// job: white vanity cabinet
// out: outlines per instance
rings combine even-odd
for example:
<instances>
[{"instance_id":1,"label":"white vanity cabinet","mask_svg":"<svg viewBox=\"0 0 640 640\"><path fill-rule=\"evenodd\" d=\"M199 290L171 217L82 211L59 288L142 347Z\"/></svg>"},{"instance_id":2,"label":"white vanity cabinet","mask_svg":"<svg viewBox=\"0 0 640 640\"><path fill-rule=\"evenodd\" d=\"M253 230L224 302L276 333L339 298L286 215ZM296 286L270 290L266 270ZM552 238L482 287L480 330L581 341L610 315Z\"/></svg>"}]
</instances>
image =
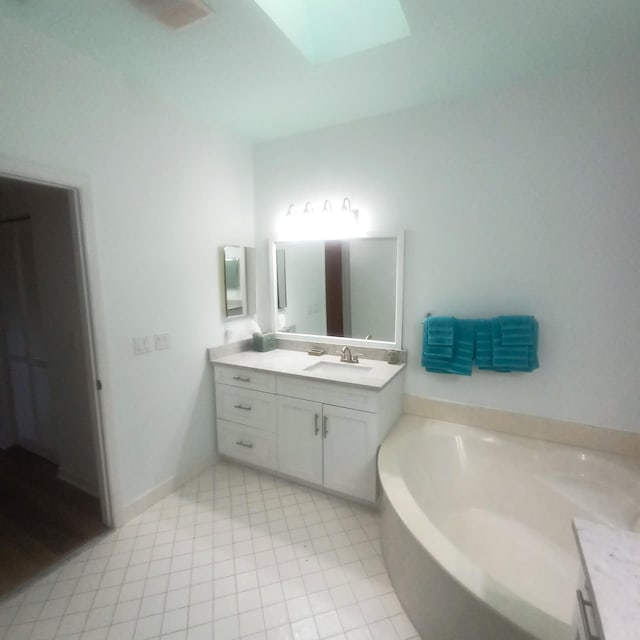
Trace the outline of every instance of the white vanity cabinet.
<instances>
[{"instance_id":1,"label":"white vanity cabinet","mask_svg":"<svg viewBox=\"0 0 640 640\"><path fill-rule=\"evenodd\" d=\"M376 452L385 435L401 413L402 375L395 375L378 389L350 383L312 379L308 376L289 375L266 370L258 370L232 365L234 357L227 357L224 364L215 361L216 404L218 451L226 457L274 471L292 478L367 502L375 502L377 491L376 468Z\"/></svg>"},{"instance_id":2,"label":"white vanity cabinet","mask_svg":"<svg viewBox=\"0 0 640 640\"><path fill-rule=\"evenodd\" d=\"M382 390L377 391L352 385L310 380L293 376L278 376L276 382L278 397L277 411L278 467L280 472L368 502L374 502L376 498L376 451L384 436L400 412L400 394L393 380ZM384 402L393 407L394 396L396 401L393 420L385 417Z\"/></svg>"},{"instance_id":3,"label":"white vanity cabinet","mask_svg":"<svg viewBox=\"0 0 640 640\"><path fill-rule=\"evenodd\" d=\"M322 419L322 412L323 408L322 403L283 396L277 398L278 469L283 473L314 484L322 484L323 478L323 451L322 440L323 436Z\"/></svg>"},{"instance_id":4,"label":"white vanity cabinet","mask_svg":"<svg viewBox=\"0 0 640 640\"><path fill-rule=\"evenodd\" d=\"M225 456L273 470L277 469L276 418L275 375L262 372L247 372L236 368L215 366L216 392L216 406L218 451Z\"/></svg>"},{"instance_id":5,"label":"white vanity cabinet","mask_svg":"<svg viewBox=\"0 0 640 640\"><path fill-rule=\"evenodd\" d=\"M577 604L574 629L576 640L631 640L639 637L640 621L640 599L637 594L640 583L640 533L578 518L573 519L573 528L582 566L581 587L577 593Z\"/></svg>"},{"instance_id":6,"label":"white vanity cabinet","mask_svg":"<svg viewBox=\"0 0 640 640\"><path fill-rule=\"evenodd\" d=\"M375 457L377 446L375 414L279 395L277 404L278 470L283 473L365 501L375 502L376 493Z\"/></svg>"}]
</instances>

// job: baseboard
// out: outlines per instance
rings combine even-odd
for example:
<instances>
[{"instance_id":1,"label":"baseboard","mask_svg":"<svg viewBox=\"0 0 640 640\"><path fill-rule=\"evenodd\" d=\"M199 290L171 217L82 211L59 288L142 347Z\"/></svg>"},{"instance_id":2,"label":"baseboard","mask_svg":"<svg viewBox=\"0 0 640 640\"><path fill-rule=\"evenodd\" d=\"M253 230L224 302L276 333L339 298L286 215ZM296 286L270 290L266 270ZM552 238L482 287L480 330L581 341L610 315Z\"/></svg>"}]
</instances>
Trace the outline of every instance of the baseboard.
<instances>
[{"instance_id":1,"label":"baseboard","mask_svg":"<svg viewBox=\"0 0 640 640\"><path fill-rule=\"evenodd\" d=\"M217 459L217 454L210 455L202 462L185 473L171 477L147 492L132 502L114 511L113 516L113 526L117 528L123 526L128 522L162 499L205 471L208 467L214 465Z\"/></svg>"},{"instance_id":2,"label":"baseboard","mask_svg":"<svg viewBox=\"0 0 640 640\"><path fill-rule=\"evenodd\" d=\"M99 490L96 486L86 482L87 481L70 470L59 466L57 475L58 479L67 483L96 498L100 498Z\"/></svg>"},{"instance_id":3,"label":"baseboard","mask_svg":"<svg viewBox=\"0 0 640 640\"><path fill-rule=\"evenodd\" d=\"M480 427L496 431L616 454L640 458L640 433L633 432L518 413L507 411L461 404L404 394L404 413L472 426Z\"/></svg>"}]
</instances>

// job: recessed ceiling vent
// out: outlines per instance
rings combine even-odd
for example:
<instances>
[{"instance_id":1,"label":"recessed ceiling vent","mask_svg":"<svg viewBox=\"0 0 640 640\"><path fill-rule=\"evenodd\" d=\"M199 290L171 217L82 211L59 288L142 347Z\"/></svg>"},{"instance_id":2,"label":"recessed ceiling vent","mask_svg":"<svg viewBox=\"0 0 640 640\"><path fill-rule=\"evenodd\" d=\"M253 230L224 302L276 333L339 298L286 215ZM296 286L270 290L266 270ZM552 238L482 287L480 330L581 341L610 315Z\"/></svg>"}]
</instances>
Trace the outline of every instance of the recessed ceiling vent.
<instances>
[{"instance_id":1,"label":"recessed ceiling vent","mask_svg":"<svg viewBox=\"0 0 640 640\"><path fill-rule=\"evenodd\" d=\"M162 22L169 27L175 30L179 30L198 22L212 14L212 10L206 3L201 0L131 0L133 4Z\"/></svg>"}]
</instances>

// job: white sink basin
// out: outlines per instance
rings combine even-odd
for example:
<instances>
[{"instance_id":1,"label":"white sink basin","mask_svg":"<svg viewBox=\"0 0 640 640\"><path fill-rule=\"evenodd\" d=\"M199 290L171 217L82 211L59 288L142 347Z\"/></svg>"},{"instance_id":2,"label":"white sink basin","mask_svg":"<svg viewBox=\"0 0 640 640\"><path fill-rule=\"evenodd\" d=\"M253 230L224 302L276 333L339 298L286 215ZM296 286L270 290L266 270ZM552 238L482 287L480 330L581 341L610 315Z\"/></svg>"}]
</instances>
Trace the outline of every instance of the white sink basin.
<instances>
[{"instance_id":1,"label":"white sink basin","mask_svg":"<svg viewBox=\"0 0 640 640\"><path fill-rule=\"evenodd\" d=\"M304 368L304 371L324 376L330 377L347 378L351 380L357 380L372 370L372 367L361 364L356 364L337 362L320 361Z\"/></svg>"}]
</instances>

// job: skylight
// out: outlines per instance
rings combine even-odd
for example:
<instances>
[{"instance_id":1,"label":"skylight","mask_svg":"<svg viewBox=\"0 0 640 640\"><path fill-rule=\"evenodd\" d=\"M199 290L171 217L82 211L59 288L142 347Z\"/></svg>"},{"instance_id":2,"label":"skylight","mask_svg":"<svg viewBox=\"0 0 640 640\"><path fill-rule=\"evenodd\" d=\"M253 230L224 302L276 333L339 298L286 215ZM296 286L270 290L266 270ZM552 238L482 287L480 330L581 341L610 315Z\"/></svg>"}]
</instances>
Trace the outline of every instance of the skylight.
<instances>
[{"instance_id":1,"label":"skylight","mask_svg":"<svg viewBox=\"0 0 640 640\"><path fill-rule=\"evenodd\" d=\"M399 0L254 0L287 37L312 64L326 62L380 46L410 36L410 31Z\"/></svg>"}]
</instances>

